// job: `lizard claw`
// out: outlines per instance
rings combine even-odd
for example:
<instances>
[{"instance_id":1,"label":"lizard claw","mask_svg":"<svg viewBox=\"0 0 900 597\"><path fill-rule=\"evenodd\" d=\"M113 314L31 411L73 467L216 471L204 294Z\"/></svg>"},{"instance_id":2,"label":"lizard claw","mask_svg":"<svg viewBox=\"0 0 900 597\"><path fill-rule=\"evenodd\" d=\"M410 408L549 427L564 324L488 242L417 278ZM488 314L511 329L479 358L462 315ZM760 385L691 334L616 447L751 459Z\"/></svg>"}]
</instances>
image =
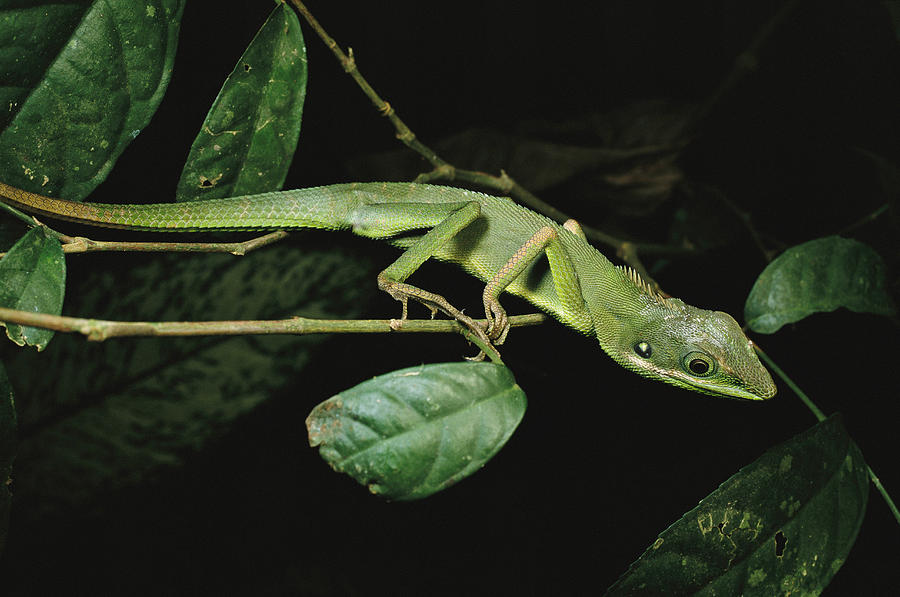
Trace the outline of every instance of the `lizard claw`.
<instances>
[{"instance_id":1,"label":"lizard claw","mask_svg":"<svg viewBox=\"0 0 900 597\"><path fill-rule=\"evenodd\" d=\"M465 360L473 362L483 362L486 356L485 352L482 349L479 353L474 356L470 357L464 357Z\"/></svg>"},{"instance_id":2,"label":"lizard claw","mask_svg":"<svg viewBox=\"0 0 900 597\"><path fill-rule=\"evenodd\" d=\"M400 302L402 306L401 315L399 319L390 319L390 327L394 330L399 330L407 319L409 294L403 292L401 288L396 284L379 275L377 280L379 289L388 293L391 297Z\"/></svg>"},{"instance_id":3,"label":"lizard claw","mask_svg":"<svg viewBox=\"0 0 900 597\"><path fill-rule=\"evenodd\" d=\"M510 328L510 325L506 311L497 300L491 300L485 304L485 315L488 322L486 332L492 343L496 345L503 344Z\"/></svg>"}]
</instances>

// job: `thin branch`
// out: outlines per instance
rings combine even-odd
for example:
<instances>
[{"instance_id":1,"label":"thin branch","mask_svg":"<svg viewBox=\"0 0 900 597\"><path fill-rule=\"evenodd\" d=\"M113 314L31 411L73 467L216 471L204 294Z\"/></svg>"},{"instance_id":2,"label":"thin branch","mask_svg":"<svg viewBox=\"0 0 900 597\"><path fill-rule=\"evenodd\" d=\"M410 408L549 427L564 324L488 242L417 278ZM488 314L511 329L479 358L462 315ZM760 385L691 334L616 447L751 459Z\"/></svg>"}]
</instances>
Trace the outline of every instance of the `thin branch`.
<instances>
[{"instance_id":1,"label":"thin branch","mask_svg":"<svg viewBox=\"0 0 900 597\"><path fill-rule=\"evenodd\" d=\"M417 177L416 182L426 182L436 180L461 180L495 190L511 197L520 203L561 223L571 219L569 215L551 206L522 187L504 172L497 176L475 171L459 169L444 160L433 150L418 140L412 130L401 120L392 106L380 97L358 69L351 49L345 54L340 46L322 27L301 0L290 0L294 6L338 60L343 68L354 80L379 112L390 120L396 131L396 137L407 146L421 155L433 166L432 170ZM591 227L581 225L586 237L594 241L614 248L619 256L638 271L647 274L638 257L638 253L681 254L694 251L688 248L625 241Z\"/></svg>"},{"instance_id":2,"label":"thin branch","mask_svg":"<svg viewBox=\"0 0 900 597\"><path fill-rule=\"evenodd\" d=\"M768 366L790 387L817 419L820 422L824 421L827 417L808 396L807 394L800 389L797 385L762 349L758 344L754 343L754 348L757 353Z\"/></svg>"},{"instance_id":3,"label":"thin branch","mask_svg":"<svg viewBox=\"0 0 900 597\"><path fill-rule=\"evenodd\" d=\"M89 319L54 315L9 309L0 307L0 323L13 323L68 333L80 333L91 341L103 341L111 338L132 337L257 335L339 333L389 333L394 332L417 333L460 333L481 350L476 360L488 356L494 363L503 364L499 351L493 346L483 342L464 326L454 320L406 320L400 328L392 327L393 320L328 320L297 317L283 320L206 321L190 322L130 322ZM518 327L537 325L548 320L546 315L536 313L509 317L510 327ZM486 326L485 320L475 321Z\"/></svg>"},{"instance_id":4,"label":"thin branch","mask_svg":"<svg viewBox=\"0 0 900 597\"><path fill-rule=\"evenodd\" d=\"M285 231L276 231L246 241L236 242L215 242L211 243L191 242L136 242L98 241L82 237L75 237L71 243L64 244L62 248L65 253L107 252L190 252L213 253L229 253L241 256L255 249L274 243L287 237L289 233Z\"/></svg>"},{"instance_id":5,"label":"thin branch","mask_svg":"<svg viewBox=\"0 0 900 597\"><path fill-rule=\"evenodd\" d=\"M249 240L238 242L217 242L211 243L189 242L151 242L99 241L83 237L64 237L68 240L62 244L62 251L67 254L78 254L94 252L180 252L203 253L229 253L238 256L242 256L253 250L272 244L287 237L289 233L285 231L276 231ZM0 252L0 257L4 257L5 253Z\"/></svg>"},{"instance_id":6,"label":"thin branch","mask_svg":"<svg viewBox=\"0 0 900 597\"><path fill-rule=\"evenodd\" d=\"M899 524L900 524L900 511L897 506L891 498L889 494L882 484L880 480L871 467L867 465L868 473L871 481L887 504L889 509L892 513Z\"/></svg>"},{"instance_id":7,"label":"thin branch","mask_svg":"<svg viewBox=\"0 0 900 597\"><path fill-rule=\"evenodd\" d=\"M425 158L435 167L447 166L453 168L432 150L419 141L415 135L399 117L391 105L382 99L363 76L356 66L355 60L351 49L345 54L336 41L331 37L327 33L317 20L300 0L290 0L297 10L332 52L340 63L344 71L350 75L370 100L381 115L387 117L395 127L398 139Z\"/></svg>"},{"instance_id":8,"label":"thin branch","mask_svg":"<svg viewBox=\"0 0 900 597\"><path fill-rule=\"evenodd\" d=\"M860 218L856 221L840 230L838 234L842 235L847 234L876 220L882 215L888 212L890 208L890 203L885 203L870 213Z\"/></svg>"},{"instance_id":9,"label":"thin branch","mask_svg":"<svg viewBox=\"0 0 900 597\"><path fill-rule=\"evenodd\" d=\"M397 331L407 333L439 333L460 332L463 326L453 320L406 320L398 330L391 328L391 320L331 320L297 317L280 320L201 321L191 322L128 322L61 316L9 309L0 307L0 322L24 325L68 333L80 333L92 341L103 341L111 338L126 337L193 336L256 335L339 333L387 333ZM536 313L509 317L510 325L516 327L536 325L548 320L546 315Z\"/></svg>"}]
</instances>

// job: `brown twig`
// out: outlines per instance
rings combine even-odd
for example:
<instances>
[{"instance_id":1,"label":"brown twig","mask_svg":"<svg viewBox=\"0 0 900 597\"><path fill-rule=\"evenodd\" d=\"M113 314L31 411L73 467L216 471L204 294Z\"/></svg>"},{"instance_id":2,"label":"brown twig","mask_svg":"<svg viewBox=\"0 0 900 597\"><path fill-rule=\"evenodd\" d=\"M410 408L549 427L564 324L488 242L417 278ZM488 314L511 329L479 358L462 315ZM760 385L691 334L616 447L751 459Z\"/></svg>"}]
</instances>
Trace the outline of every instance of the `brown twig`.
<instances>
[{"instance_id":1,"label":"brown twig","mask_svg":"<svg viewBox=\"0 0 900 597\"><path fill-rule=\"evenodd\" d=\"M386 101L382 99L359 71L351 49L345 54L340 46L322 27L301 0L290 0L296 9L335 56L344 70L351 76L379 113L388 118L396 129L396 138L426 159L433 166L432 170L417 177L415 182L427 182L437 180L461 180L488 188L510 196L518 202L561 223L571 219L569 215L551 206L519 185L506 173L501 171L501 176L457 168L443 159L433 150L418 140L413 132L398 116L395 109ZM625 241L589 226L581 226L588 239L612 247L621 258L641 273L647 273L638 256L639 253L678 254L693 252L690 248Z\"/></svg>"},{"instance_id":2,"label":"brown twig","mask_svg":"<svg viewBox=\"0 0 900 597\"><path fill-rule=\"evenodd\" d=\"M62 251L67 254L78 254L94 252L183 252L206 253L229 253L238 256L242 256L253 250L272 244L289 236L287 231L277 231L259 237L239 242L221 242L211 243L189 242L162 242L100 241L82 237L68 237L64 235L58 235L62 243ZM0 259L7 253L0 252Z\"/></svg>"},{"instance_id":3,"label":"brown twig","mask_svg":"<svg viewBox=\"0 0 900 597\"><path fill-rule=\"evenodd\" d=\"M467 329L454 320L406 320L400 328L392 327L391 320L328 320L297 317L283 320L201 321L189 322L129 322L81 318L22 311L0 307L0 322L7 324L11 323L69 333L79 333L92 341L102 341L112 338L133 337L187 336L267 335L337 333L444 333L457 332L474 342L496 362L500 362L500 355L493 347L484 345L471 335ZM510 327L520 327L540 324L547 320L547 316L536 313L509 317Z\"/></svg>"},{"instance_id":4,"label":"brown twig","mask_svg":"<svg viewBox=\"0 0 900 597\"><path fill-rule=\"evenodd\" d=\"M453 168L442 159L432 150L419 141L411 129L401 120L392 106L381 98L364 77L357 67L352 49L345 53L334 39L330 37L317 20L300 0L290 0L296 9L313 29L324 43L332 52L340 63L344 71L351 76L381 115L389 119L397 131L395 136L403 143L421 155L436 168L443 166Z\"/></svg>"},{"instance_id":5,"label":"brown twig","mask_svg":"<svg viewBox=\"0 0 900 597\"><path fill-rule=\"evenodd\" d=\"M61 246L65 253L109 252L190 252L213 253L229 253L240 257L255 249L274 243L287 237L289 233L285 231L277 231L240 242L216 242L212 243L190 242L137 242L99 241L81 237L76 237Z\"/></svg>"}]
</instances>

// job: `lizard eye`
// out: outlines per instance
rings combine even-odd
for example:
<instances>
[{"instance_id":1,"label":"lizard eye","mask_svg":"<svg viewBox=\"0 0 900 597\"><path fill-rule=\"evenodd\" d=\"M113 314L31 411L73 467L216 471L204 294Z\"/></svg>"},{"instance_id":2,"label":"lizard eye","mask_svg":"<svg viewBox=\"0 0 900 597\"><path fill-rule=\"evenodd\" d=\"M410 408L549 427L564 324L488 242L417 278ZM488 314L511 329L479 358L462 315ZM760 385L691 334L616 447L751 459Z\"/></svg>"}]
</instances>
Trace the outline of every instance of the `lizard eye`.
<instances>
[{"instance_id":1,"label":"lizard eye","mask_svg":"<svg viewBox=\"0 0 900 597\"><path fill-rule=\"evenodd\" d=\"M715 361L710 356L705 353L699 352L691 352L686 355L683 360L683 366L687 372L696 377L707 377L716 371Z\"/></svg>"},{"instance_id":2,"label":"lizard eye","mask_svg":"<svg viewBox=\"0 0 900 597\"><path fill-rule=\"evenodd\" d=\"M634 345L634 350L640 357L645 358L649 358L652 353L652 349L649 343L645 341L640 341Z\"/></svg>"}]
</instances>

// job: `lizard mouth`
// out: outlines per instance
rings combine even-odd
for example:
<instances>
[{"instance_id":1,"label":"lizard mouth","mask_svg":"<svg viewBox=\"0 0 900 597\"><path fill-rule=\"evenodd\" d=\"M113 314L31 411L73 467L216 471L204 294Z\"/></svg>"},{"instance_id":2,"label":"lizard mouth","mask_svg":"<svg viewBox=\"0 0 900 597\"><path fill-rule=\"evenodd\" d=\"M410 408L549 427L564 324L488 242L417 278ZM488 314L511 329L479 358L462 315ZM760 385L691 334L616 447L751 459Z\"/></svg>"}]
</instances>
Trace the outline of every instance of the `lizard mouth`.
<instances>
[{"instance_id":1,"label":"lizard mouth","mask_svg":"<svg viewBox=\"0 0 900 597\"><path fill-rule=\"evenodd\" d=\"M753 380L737 385L722 386L715 384L701 383L697 380L691 379L685 379L692 387L698 391L712 395L727 397L750 401L758 401L767 400L775 396L777 388L769 375L765 372L765 379Z\"/></svg>"}]
</instances>

